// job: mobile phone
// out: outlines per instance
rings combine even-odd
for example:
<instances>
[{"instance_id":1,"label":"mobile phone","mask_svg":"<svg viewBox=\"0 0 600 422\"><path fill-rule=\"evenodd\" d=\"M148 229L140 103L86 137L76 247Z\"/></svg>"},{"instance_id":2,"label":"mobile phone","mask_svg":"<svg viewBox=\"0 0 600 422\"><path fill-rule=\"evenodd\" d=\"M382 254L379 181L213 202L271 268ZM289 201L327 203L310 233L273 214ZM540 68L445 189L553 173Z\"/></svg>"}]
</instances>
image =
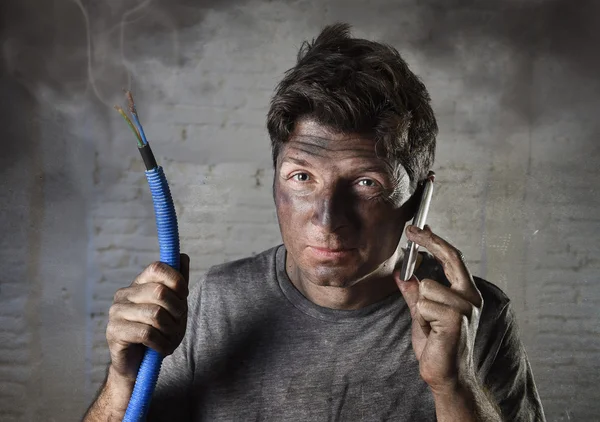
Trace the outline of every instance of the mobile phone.
<instances>
[{"instance_id":1,"label":"mobile phone","mask_svg":"<svg viewBox=\"0 0 600 422\"><path fill-rule=\"evenodd\" d=\"M425 182L419 206L411 224L423 229L425 224L429 209L433 192L433 184L435 177L435 173L430 171ZM408 280L413 274L418 255L419 245L409 240L408 240L405 254L403 260L400 275L400 280Z\"/></svg>"}]
</instances>

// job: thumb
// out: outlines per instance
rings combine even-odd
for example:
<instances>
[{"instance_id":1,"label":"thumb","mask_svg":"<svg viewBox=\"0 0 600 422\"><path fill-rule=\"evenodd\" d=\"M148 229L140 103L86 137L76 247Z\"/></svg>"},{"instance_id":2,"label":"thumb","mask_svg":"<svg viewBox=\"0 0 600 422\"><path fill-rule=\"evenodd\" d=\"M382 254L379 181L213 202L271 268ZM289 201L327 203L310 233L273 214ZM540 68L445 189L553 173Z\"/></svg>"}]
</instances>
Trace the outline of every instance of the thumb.
<instances>
[{"instance_id":1,"label":"thumb","mask_svg":"<svg viewBox=\"0 0 600 422\"><path fill-rule=\"evenodd\" d=\"M419 298L419 281L417 277L413 274L410 279L405 281L400 279L400 272L397 270L394 274L394 278L412 314L417 302Z\"/></svg>"},{"instance_id":2,"label":"thumb","mask_svg":"<svg viewBox=\"0 0 600 422\"><path fill-rule=\"evenodd\" d=\"M190 261L190 257L186 254L181 253L183 254L180 254L180 272L183 276L185 280L189 283L189 275Z\"/></svg>"}]
</instances>

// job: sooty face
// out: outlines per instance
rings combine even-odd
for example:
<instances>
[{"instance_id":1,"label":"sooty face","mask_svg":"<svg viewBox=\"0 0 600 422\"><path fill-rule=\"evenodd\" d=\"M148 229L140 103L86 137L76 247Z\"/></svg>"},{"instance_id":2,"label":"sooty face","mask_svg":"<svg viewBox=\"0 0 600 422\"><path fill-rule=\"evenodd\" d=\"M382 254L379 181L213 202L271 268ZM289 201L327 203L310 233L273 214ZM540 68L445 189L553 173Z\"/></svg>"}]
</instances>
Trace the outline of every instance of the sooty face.
<instances>
[{"instance_id":1,"label":"sooty face","mask_svg":"<svg viewBox=\"0 0 600 422\"><path fill-rule=\"evenodd\" d=\"M274 183L274 196L281 233L287 252L288 270L319 286L348 287L375 274L384 267L395 266L396 252L405 224L412 216L407 203L414 189L404 168L395 171L383 158L377 156L374 140L364 136L335 133L313 121L305 120L297 123L293 134L283 147L278 157Z\"/></svg>"}]
</instances>

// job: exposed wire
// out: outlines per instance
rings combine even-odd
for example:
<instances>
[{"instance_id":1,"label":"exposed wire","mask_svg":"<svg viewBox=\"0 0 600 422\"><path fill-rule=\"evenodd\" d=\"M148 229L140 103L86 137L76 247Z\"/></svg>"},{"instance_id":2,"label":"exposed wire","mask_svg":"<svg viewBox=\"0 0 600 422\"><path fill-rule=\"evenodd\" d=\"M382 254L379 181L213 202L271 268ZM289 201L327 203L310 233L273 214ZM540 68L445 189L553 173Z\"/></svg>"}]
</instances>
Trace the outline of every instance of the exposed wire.
<instances>
[{"instance_id":1,"label":"exposed wire","mask_svg":"<svg viewBox=\"0 0 600 422\"><path fill-rule=\"evenodd\" d=\"M113 107L118 111L129 126L134 133L137 139L138 147L143 147L144 145L140 136L138 132L133 124L125 112L120 106L116 105Z\"/></svg>"},{"instance_id":2,"label":"exposed wire","mask_svg":"<svg viewBox=\"0 0 600 422\"><path fill-rule=\"evenodd\" d=\"M145 134L140 122L135 105L131 91L127 90L125 92L128 102L129 110L132 116L133 121L141 137L141 139L144 145L148 144Z\"/></svg>"}]
</instances>

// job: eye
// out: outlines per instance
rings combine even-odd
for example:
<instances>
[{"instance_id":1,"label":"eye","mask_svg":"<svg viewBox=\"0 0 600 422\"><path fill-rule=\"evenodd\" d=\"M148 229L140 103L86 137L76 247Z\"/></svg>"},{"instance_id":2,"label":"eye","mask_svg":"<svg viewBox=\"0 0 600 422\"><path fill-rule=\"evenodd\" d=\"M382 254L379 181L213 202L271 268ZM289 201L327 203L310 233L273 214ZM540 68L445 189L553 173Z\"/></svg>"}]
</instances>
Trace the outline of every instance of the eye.
<instances>
[{"instance_id":1,"label":"eye","mask_svg":"<svg viewBox=\"0 0 600 422\"><path fill-rule=\"evenodd\" d=\"M300 182L304 182L309 180L309 175L306 173L297 173L290 177L293 179L295 178L295 180Z\"/></svg>"},{"instance_id":2,"label":"eye","mask_svg":"<svg viewBox=\"0 0 600 422\"><path fill-rule=\"evenodd\" d=\"M360 186L369 187L375 187L377 184L377 182L371 179L362 179L358 182Z\"/></svg>"}]
</instances>

